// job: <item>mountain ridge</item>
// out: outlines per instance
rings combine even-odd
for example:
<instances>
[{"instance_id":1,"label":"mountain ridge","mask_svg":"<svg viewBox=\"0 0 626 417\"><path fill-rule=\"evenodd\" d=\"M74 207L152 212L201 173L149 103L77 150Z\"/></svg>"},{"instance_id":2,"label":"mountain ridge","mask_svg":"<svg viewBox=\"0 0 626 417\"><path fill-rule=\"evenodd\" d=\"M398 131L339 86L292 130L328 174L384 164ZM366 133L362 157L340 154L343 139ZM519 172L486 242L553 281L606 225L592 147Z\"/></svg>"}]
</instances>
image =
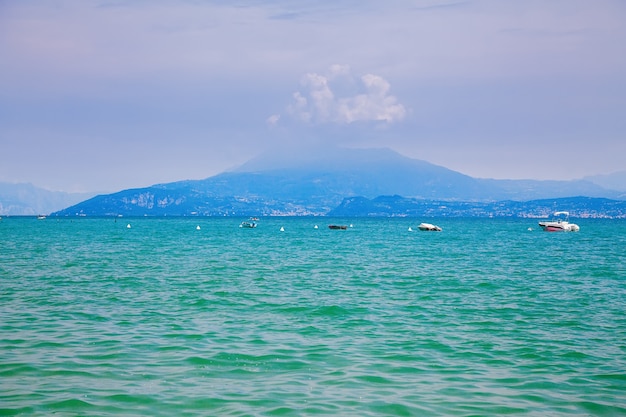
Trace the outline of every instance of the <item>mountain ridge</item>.
<instances>
[{"instance_id":1,"label":"mountain ridge","mask_svg":"<svg viewBox=\"0 0 626 417\"><path fill-rule=\"evenodd\" d=\"M67 207L73 205L93 196L95 193L69 193L58 191L52 191L41 188L29 183L10 183L0 182L0 215L13 215L17 216L24 215L34 215L47 214Z\"/></svg>"},{"instance_id":2,"label":"mountain ridge","mask_svg":"<svg viewBox=\"0 0 626 417\"><path fill-rule=\"evenodd\" d=\"M613 189L617 191L620 191L626 194L626 170L620 171L609 174L597 175L584 177L583 180L589 181L601 186L607 189Z\"/></svg>"},{"instance_id":3,"label":"mountain ridge","mask_svg":"<svg viewBox=\"0 0 626 417\"><path fill-rule=\"evenodd\" d=\"M347 198L358 196L369 199L387 195L400 195L404 197L425 200L458 201L481 203L508 200L533 200L545 198L560 198L581 195L588 197L619 199L620 193L583 180L564 181L508 180L479 179L424 161L403 156L389 149L360 149L330 148L290 156L286 152L262 155L249 161L238 168L200 180L186 180L121 191L116 193L98 196L54 213L54 215L124 215L189 216L194 215L215 216L238 215L327 215Z\"/></svg>"}]
</instances>

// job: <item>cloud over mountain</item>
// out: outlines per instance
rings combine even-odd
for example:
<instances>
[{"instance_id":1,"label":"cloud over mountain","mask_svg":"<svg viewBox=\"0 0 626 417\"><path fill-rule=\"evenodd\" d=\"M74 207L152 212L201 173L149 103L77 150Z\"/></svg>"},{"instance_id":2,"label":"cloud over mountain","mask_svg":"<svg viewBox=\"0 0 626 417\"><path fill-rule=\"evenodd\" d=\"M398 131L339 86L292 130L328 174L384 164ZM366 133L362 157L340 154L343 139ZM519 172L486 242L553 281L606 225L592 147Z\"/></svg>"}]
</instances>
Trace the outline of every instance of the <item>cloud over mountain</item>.
<instances>
[{"instance_id":1,"label":"cloud over mountain","mask_svg":"<svg viewBox=\"0 0 626 417\"><path fill-rule=\"evenodd\" d=\"M68 191L113 190L213 175L241 164L260 153L293 144L300 153L311 144L357 147L388 147L412 157L432 161L478 178L571 179L625 170L626 53L626 2L622 0L571 1L423 0L386 2L371 0L306 1L270 0L155 1L107 0L0 1L0 181L12 183L29 182L45 188ZM568 156L557 159L548 149L560 149Z\"/></svg>"},{"instance_id":2,"label":"cloud over mountain","mask_svg":"<svg viewBox=\"0 0 626 417\"><path fill-rule=\"evenodd\" d=\"M350 124L356 122L375 122L394 123L403 120L407 112L403 104L399 103L396 97L390 94L390 83L379 75L367 74L358 77L354 76L347 65L332 65L324 74L308 73L301 80L302 89L293 93L293 100L287 109L288 113L297 120L311 124ZM278 120L277 115L273 115L268 120Z\"/></svg>"}]
</instances>

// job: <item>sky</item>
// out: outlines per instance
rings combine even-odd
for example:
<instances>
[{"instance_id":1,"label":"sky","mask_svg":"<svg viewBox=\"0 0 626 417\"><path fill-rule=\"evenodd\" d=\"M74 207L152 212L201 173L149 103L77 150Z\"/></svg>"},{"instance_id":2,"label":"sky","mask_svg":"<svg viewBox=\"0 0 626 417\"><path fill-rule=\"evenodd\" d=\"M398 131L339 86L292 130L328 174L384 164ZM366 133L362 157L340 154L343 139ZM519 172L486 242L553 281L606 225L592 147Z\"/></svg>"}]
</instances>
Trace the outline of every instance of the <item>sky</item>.
<instances>
[{"instance_id":1,"label":"sky","mask_svg":"<svg viewBox=\"0 0 626 417\"><path fill-rule=\"evenodd\" d=\"M0 0L0 182L31 183L42 188L70 192L106 192L186 179L202 179L232 169L263 152L276 148L305 149L309 145L392 149L408 157L425 160L474 177L510 179L574 179L626 170L626 24L625 0L299 0Z\"/></svg>"}]
</instances>

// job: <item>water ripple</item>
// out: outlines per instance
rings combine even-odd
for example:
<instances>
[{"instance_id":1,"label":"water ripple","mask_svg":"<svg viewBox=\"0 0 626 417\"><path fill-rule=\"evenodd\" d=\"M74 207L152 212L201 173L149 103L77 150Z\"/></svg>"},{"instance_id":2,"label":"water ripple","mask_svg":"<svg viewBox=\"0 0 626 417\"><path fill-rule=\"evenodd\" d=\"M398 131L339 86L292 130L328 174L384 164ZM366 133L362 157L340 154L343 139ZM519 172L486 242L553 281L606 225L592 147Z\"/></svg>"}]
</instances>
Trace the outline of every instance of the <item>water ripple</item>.
<instances>
[{"instance_id":1,"label":"water ripple","mask_svg":"<svg viewBox=\"0 0 626 417\"><path fill-rule=\"evenodd\" d=\"M236 219L203 219L201 231L194 230L198 220L133 219L133 229L109 218L36 222L28 219L3 219L0 232L7 242L0 254L0 415L125 416L292 416L315 415L370 416L552 416L625 415L626 370L626 223L605 221L581 222L581 233L560 235L530 232L524 220L501 221L440 219L444 233L407 233L407 219L350 219L356 226L345 231L314 230L315 219L264 219L256 230L240 230Z\"/></svg>"}]
</instances>

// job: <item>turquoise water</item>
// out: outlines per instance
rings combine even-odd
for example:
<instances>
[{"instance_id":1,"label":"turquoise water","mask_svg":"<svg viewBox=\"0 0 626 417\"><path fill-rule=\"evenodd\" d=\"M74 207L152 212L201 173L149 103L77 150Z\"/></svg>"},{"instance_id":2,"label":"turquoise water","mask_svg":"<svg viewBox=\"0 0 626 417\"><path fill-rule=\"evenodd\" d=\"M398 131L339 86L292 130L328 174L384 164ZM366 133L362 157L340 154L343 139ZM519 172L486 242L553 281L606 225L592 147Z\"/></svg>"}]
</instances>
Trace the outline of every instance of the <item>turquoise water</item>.
<instances>
[{"instance_id":1,"label":"turquoise water","mask_svg":"<svg viewBox=\"0 0 626 417\"><path fill-rule=\"evenodd\" d=\"M626 221L611 220L578 220L580 233L547 233L539 231L535 220L438 219L428 220L443 227L443 233L417 232L418 219L262 218L257 229L239 229L240 219L61 219L4 218L0 223L0 415L39 416L345 416L626 416ZM328 230L330 222L354 225L347 230Z\"/></svg>"}]
</instances>

